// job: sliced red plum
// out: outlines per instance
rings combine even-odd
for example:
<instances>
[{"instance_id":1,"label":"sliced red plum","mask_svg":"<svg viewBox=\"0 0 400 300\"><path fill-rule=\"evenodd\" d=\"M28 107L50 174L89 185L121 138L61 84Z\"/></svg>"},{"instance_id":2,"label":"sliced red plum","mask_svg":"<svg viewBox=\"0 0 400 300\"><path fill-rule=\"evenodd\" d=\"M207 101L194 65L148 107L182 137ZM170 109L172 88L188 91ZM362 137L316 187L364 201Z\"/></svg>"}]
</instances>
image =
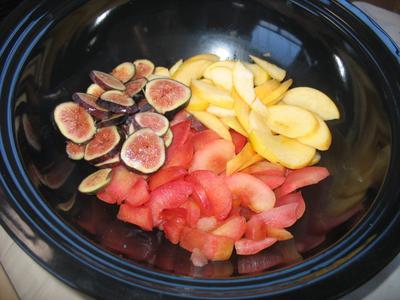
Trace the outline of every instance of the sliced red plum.
<instances>
[{"instance_id":1,"label":"sliced red plum","mask_svg":"<svg viewBox=\"0 0 400 300\"><path fill-rule=\"evenodd\" d=\"M119 80L113 76L104 72L93 70L95 71L91 71L89 75L92 81L101 87L102 89L107 90L119 90L124 91L125 89L125 85Z\"/></svg>"},{"instance_id":2,"label":"sliced red plum","mask_svg":"<svg viewBox=\"0 0 400 300\"><path fill-rule=\"evenodd\" d=\"M66 146L66 152L69 158L73 160L80 160L84 158L85 145L76 144L76 143L69 141L67 141Z\"/></svg>"},{"instance_id":3,"label":"sliced red plum","mask_svg":"<svg viewBox=\"0 0 400 300\"><path fill-rule=\"evenodd\" d=\"M128 117L124 114L116 114L106 119L104 119L96 123L96 127L99 128L111 126L115 125L117 126L125 122L127 118Z\"/></svg>"},{"instance_id":4,"label":"sliced red plum","mask_svg":"<svg viewBox=\"0 0 400 300\"><path fill-rule=\"evenodd\" d=\"M155 68L154 64L149 60L145 59L139 59L134 61L134 64L136 68L136 71L135 78L147 77L151 74L152 74Z\"/></svg>"},{"instance_id":5,"label":"sliced red plum","mask_svg":"<svg viewBox=\"0 0 400 300\"><path fill-rule=\"evenodd\" d=\"M96 133L93 139L86 145L84 159L95 164L106 161L108 159L114 156L119 150L122 142L122 138L116 126L110 126L108 127L100 128Z\"/></svg>"},{"instance_id":6,"label":"sliced red plum","mask_svg":"<svg viewBox=\"0 0 400 300\"><path fill-rule=\"evenodd\" d=\"M86 142L91 139L94 135L96 131L95 124L93 119L91 115L83 108L77 104L73 102L65 102L56 106L54 113L54 120L58 128L63 135L68 139L76 143L80 144Z\"/></svg>"},{"instance_id":7,"label":"sliced red plum","mask_svg":"<svg viewBox=\"0 0 400 300\"><path fill-rule=\"evenodd\" d=\"M135 74L136 70L135 66L133 63L129 62L125 62L120 64L112 70L111 75L115 77L117 79L124 83L132 79Z\"/></svg>"},{"instance_id":8,"label":"sliced red plum","mask_svg":"<svg viewBox=\"0 0 400 300\"><path fill-rule=\"evenodd\" d=\"M168 129L167 131L162 137L164 141L165 146L168 147L170 146L173 140L173 134L171 129Z\"/></svg>"},{"instance_id":9,"label":"sliced red plum","mask_svg":"<svg viewBox=\"0 0 400 300\"><path fill-rule=\"evenodd\" d=\"M153 130L157 135L161 136L165 134L169 128L169 123L168 119L164 116L160 114L152 112L143 112L135 114L135 120L140 127L145 128L149 128Z\"/></svg>"},{"instance_id":10,"label":"sliced red plum","mask_svg":"<svg viewBox=\"0 0 400 300\"><path fill-rule=\"evenodd\" d=\"M137 108L133 99L129 97L124 93L120 91L114 90L104 92L101 96L97 101L98 105L115 113L132 113L136 112Z\"/></svg>"},{"instance_id":11,"label":"sliced red plum","mask_svg":"<svg viewBox=\"0 0 400 300\"><path fill-rule=\"evenodd\" d=\"M117 166L120 162L120 154L118 151L114 156L102 162L95 164L96 167L101 168L109 168Z\"/></svg>"},{"instance_id":12,"label":"sliced red plum","mask_svg":"<svg viewBox=\"0 0 400 300\"><path fill-rule=\"evenodd\" d=\"M102 169L95 172L86 177L80 184L78 188L78 189L81 193L90 194L94 194L99 191L107 185L111 180L111 175L112 169L110 168L106 168L108 169Z\"/></svg>"},{"instance_id":13,"label":"sliced red plum","mask_svg":"<svg viewBox=\"0 0 400 300\"><path fill-rule=\"evenodd\" d=\"M101 96L101 95L106 91L97 84L94 83L90 85L89 86L86 91L86 93L97 97L97 98Z\"/></svg>"},{"instance_id":14,"label":"sliced red plum","mask_svg":"<svg viewBox=\"0 0 400 300\"><path fill-rule=\"evenodd\" d=\"M145 78L137 78L126 83L125 85L126 89L125 92L129 97L133 97L138 94L143 90L147 83L147 79Z\"/></svg>"},{"instance_id":15,"label":"sliced red plum","mask_svg":"<svg viewBox=\"0 0 400 300\"><path fill-rule=\"evenodd\" d=\"M182 108L187 105L191 97L191 92L190 88L183 84L177 81L170 79L155 79L148 82L146 86L145 95L147 100L156 110L158 112L163 114L169 112L173 112Z\"/></svg>"},{"instance_id":16,"label":"sliced red plum","mask_svg":"<svg viewBox=\"0 0 400 300\"><path fill-rule=\"evenodd\" d=\"M158 170L165 162L165 147L162 139L150 129L145 128L137 131L130 136L124 143L121 150L121 159L128 167L146 174L152 173Z\"/></svg>"},{"instance_id":17,"label":"sliced red plum","mask_svg":"<svg viewBox=\"0 0 400 300\"><path fill-rule=\"evenodd\" d=\"M84 108L94 117L97 119L101 119L108 118L110 114L110 112L106 109L100 106L96 103L97 97L93 95L85 93L74 93L72 96L73 101L75 102Z\"/></svg>"}]
</instances>

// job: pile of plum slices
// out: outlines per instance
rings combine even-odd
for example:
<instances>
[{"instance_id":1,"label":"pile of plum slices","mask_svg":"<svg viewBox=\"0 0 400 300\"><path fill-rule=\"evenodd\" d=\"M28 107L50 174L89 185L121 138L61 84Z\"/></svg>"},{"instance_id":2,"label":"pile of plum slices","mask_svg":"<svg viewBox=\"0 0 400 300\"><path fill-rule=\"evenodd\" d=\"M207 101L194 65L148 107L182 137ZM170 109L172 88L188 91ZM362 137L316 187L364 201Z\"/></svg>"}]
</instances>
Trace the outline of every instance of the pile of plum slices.
<instances>
[{"instance_id":1,"label":"pile of plum slices","mask_svg":"<svg viewBox=\"0 0 400 300\"><path fill-rule=\"evenodd\" d=\"M213 54L200 54L184 61L180 60L172 68L156 67L151 61L144 59L122 63L109 73L93 71L89 75L93 82L84 93L73 93L73 102L60 103L54 110L54 121L60 132L67 138L66 151L70 158L76 160L83 159L99 169L85 178L78 187L81 193L95 194L100 201L119 206L117 218L148 231L159 228L171 243L179 245L192 253L191 258L194 265L203 266L209 261L229 260L234 249L238 255L253 255L280 241L294 238L288 230L305 212L305 203L300 188L317 183L329 176L327 168L314 166L321 156L315 150L328 150L331 139L329 129L317 114L320 107L327 103L333 107L333 118L339 118L332 101L315 91L302 89L295 92L295 101L289 102L291 80L281 83L286 73L282 75L283 70L258 58L254 59L255 65L238 61L221 61ZM285 105L276 105L282 98L287 101ZM308 99L310 95L315 97L310 101L298 99ZM316 105L312 102L321 100L322 104Z\"/></svg>"}]
</instances>

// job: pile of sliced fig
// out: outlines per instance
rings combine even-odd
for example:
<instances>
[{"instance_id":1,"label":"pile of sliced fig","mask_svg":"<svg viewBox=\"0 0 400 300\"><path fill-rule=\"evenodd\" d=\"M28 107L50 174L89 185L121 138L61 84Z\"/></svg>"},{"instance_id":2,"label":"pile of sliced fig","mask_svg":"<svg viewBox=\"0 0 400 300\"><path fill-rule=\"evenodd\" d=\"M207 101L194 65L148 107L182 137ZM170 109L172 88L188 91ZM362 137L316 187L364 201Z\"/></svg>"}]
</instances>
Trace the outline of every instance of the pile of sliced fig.
<instances>
[{"instance_id":1,"label":"pile of sliced fig","mask_svg":"<svg viewBox=\"0 0 400 300\"><path fill-rule=\"evenodd\" d=\"M153 74L155 67L151 61L144 59L140 59L133 62L125 62L120 64L109 73L94 70L88 74L93 83L88 87L86 92L77 92L72 95L72 101L59 104L54 111L54 121L59 130L67 139L66 152L71 159L78 160L83 159L99 168L107 168L123 163L127 167L143 174L147 174L155 172L164 164L166 148L171 144L173 136L169 126L169 120L175 113L188 104L191 97L191 91L189 87L175 80ZM82 189L86 192L94 192L99 188L95 183L92 190L88 189L88 184ZM103 178L104 172L100 172Z\"/></svg>"}]
</instances>

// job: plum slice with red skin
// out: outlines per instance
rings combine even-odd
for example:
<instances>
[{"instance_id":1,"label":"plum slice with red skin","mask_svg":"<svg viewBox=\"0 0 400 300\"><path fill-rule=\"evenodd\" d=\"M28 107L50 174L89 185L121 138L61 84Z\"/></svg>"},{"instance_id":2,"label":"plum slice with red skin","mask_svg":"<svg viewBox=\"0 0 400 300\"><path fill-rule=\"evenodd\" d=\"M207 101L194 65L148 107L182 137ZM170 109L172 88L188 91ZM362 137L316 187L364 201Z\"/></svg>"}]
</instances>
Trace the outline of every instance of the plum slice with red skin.
<instances>
[{"instance_id":1,"label":"plum slice with red skin","mask_svg":"<svg viewBox=\"0 0 400 300\"><path fill-rule=\"evenodd\" d=\"M133 78L134 74L135 76L136 69L134 64L130 62L123 62L117 66L112 70L111 75L115 77L117 79L124 83L128 81Z\"/></svg>"},{"instance_id":2,"label":"plum slice with red skin","mask_svg":"<svg viewBox=\"0 0 400 300\"><path fill-rule=\"evenodd\" d=\"M146 174L152 173L158 170L165 162L165 150L164 141L149 128L145 128L137 131L130 135L123 145L121 151L121 158L125 165L131 168Z\"/></svg>"},{"instance_id":3,"label":"plum slice with red skin","mask_svg":"<svg viewBox=\"0 0 400 300\"><path fill-rule=\"evenodd\" d=\"M152 74L155 68L154 63L147 59L138 59L133 62L134 66L135 64L136 71L135 78L147 77L151 74Z\"/></svg>"},{"instance_id":4,"label":"plum slice with red skin","mask_svg":"<svg viewBox=\"0 0 400 300\"><path fill-rule=\"evenodd\" d=\"M118 90L123 91L126 89L124 84L119 80L113 76L104 72L103 72L95 70L90 72L89 76L93 82L101 87L102 89L107 90Z\"/></svg>"},{"instance_id":5,"label":"plum slice with red skin","mask_svg":"<svg viewBox=\"0 0 400 300\"><path fill-rule=\"evenodd\" d=\"M122 142L122 138L116 126L110 126L108 127L100 128L96 133L93 139L86 145L84 159L95 164L102 162L114 156L119 150Z\"/></svg>"},{"instance_id":6,"label":"plum slice with red skin","mask_svg":"<svg viewBox=\"0 0 400 300\"><path fill-rule=\"evenodd\" d=\"M94 121L91 115L83 108L77 104L73 102L65 102L58 105L57 106L54 111L54 120L58 128L63 136L75 143L80 144L86 142L92 138L96 132L95 125Z\"/></svg>"},{"instance_id":7,"label":"plum slice with red skin","mask_svg":"<svg viewBox=\"0 0 400 300\"><path fill-rule=\"evenodd\" d=\"M124 93L120 91L114 90L110 90L102 94L96 101L98 105L115 113L134 113L138 110L133 99Z\"/></svg>"},{"instance_id":8,"label":"plum slice with red skin","mask_svg":"<svg viewBox=\"0 0 400 300\"><path fill-rule=\"evenodd\" d=\"M139 112L141 113L136 113L134 117L136 122L140 127L145 128L149 128L153 130L157 135L161 136L165 134L169 128L169 123L168 119L164 116L158 113L152 112Z\"/></svg>"},{"instance_id":9,"label":"plum slice with red skin","mask_svg":"<svg viewBox=\"0 0 400 300\"><path fill-rule=\"evenodd\" d=\"M100 106L96 103L98 97L95 96L90 94L85 93L81 93L77 92L79 93L74 93L72 96L73 101L75 102L87 110L91 115L97 119L103 119L109 117L110 113L108 110Z\"/></svg>"},{"instance_id":10,"label":"plum slice with red skin","mask_svg":"<svg viewBox=\"0 0 400 300\"><path fill-rule=\"evenodd\" d=\"M74 143L70 141L67 141L66 146L66 152L69 158L73 160L79 160L83 159L85 150L85 145L82 145Z\"/></svg>"},{"instance_id":11,"label":"plum slice with red skin","mask_svg":"<svg viewBox=\"0 0 400 300\"><path fill-rule=\"evenodd\" d=\"M179 82L172 79L162 78L149 81L146 86L145 95L148 102L154 107L156 111L162 114L175 111L182 108L187 105L191 97L191 92L190 88L183 84Z\"/></svg>"}]
</instances>

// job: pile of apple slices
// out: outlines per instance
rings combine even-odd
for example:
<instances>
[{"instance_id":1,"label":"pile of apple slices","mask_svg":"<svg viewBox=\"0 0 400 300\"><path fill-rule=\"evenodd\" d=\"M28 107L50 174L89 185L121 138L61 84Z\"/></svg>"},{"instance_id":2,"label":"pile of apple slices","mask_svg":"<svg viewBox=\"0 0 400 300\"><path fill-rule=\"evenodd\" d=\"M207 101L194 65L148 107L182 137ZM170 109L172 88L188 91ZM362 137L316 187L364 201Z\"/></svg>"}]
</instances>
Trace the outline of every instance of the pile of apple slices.
<instances>
[{"instance_id":1,"label":"pile of apple slices","mask_svg":"<svg viewBox=\"0 0 400 300\"><path fill-rule=\"evenodd\" d=\"M249 139L251 150L271 162L279 164L292 169L297 169L317 163L321 157L317 150L324 151L329 149L331 142L331 133L325 121L340 118L339 111L334 102L322 92L310 87L298 87L290 89L293 79L284 80L286 76L285 70L260 58L250 55L251 60L255 63L249 63L238 60L230 60L220 61L218 56L211 54L199 54L184 61L179 60L169 71L162 73L191 87L192 97L186 110L200 121L205 126L215 131L224 139L231 140L229 128L233 129Z\"/></svg>"}]
</instances>

